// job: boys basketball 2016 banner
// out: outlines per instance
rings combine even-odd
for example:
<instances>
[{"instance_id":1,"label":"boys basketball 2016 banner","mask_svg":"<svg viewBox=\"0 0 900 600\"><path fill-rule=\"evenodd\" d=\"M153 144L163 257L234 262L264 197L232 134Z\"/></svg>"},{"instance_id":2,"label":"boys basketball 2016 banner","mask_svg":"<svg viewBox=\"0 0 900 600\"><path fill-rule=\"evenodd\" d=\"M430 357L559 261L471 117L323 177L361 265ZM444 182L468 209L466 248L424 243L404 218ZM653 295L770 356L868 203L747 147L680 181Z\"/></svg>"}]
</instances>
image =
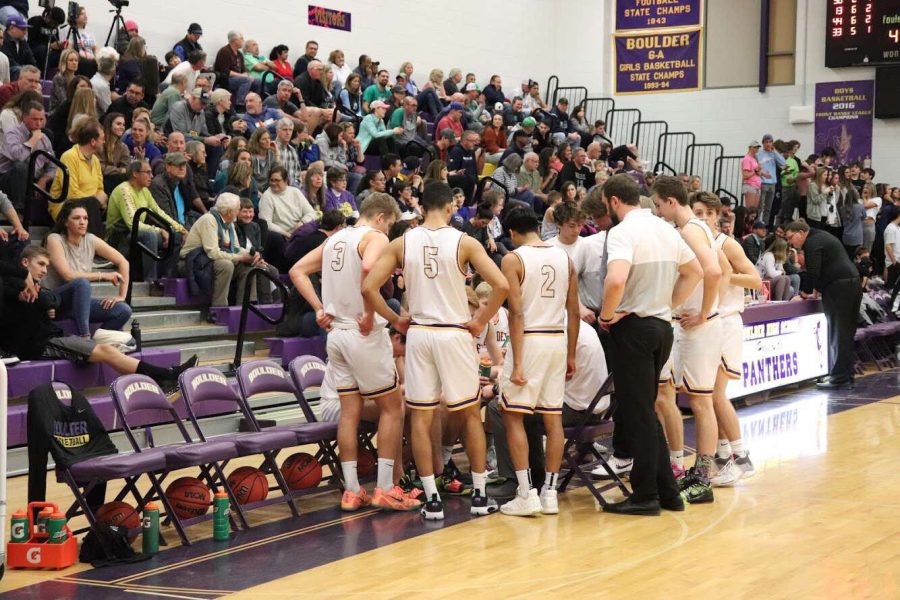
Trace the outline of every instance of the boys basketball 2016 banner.
<instances>
[{"instance_id":1,"label":"boys basketball 2016 banner","mask_svg":"<svg viewBox=\"0 0 900 600\"><path fill-rule=\"evenodd\" d=\"M616 63L615 94L634 94L698 90L700 86L700 63L702 39L700 28L681 32L659 32L640 34L616 34L614 39Z\"/></svg>"},{"instance_id":2,"label":"boys basketball 2016 banner","mask_svg":"<svg viewBox=\"0 0 900 600\"><path fill-rule=\"evenodd\" d=\"M317 26L332 29L336 29L351 32L351 13L312 5L308 5L308 25Z\"/></svg>"},{"instance_id":3,"label":"boys basketball 2016 banner","mask_svg":"<svg viewBox=\"0 0 900 600\"><path fill-rule=\"evenodd\" d=\"M865 163L871 159L872 151L874 88L874 82L870 80L821 83L816 84L815 120L815 137L814 150L819 153L824 148L830 146L836 150L838 164L844 165L854 162Z\"/></svg>"},{"instance_id":4,"label":"boys basketball 2016 banner","mask_svg":"<svg viewBox=\"0 0 900 600\"><path fill-rule=\"evenodd\" d=\"M698 26L701 24L701 10L702 0L617 0L616 7L616 31Z\"/></svg>"}]
</instances>

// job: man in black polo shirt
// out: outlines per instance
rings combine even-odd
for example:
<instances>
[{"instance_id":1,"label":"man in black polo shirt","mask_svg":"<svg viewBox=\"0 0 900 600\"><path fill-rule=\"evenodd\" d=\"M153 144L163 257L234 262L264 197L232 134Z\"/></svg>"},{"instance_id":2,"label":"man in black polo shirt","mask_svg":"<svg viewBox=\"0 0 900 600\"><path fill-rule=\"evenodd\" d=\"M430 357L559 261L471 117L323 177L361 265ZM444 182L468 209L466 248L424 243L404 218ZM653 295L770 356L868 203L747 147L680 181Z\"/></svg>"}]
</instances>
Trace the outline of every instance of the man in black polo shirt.
<instances>
[{"instance_id":1,"label":"man in black polo shirt","mask_svg":"<svg viewBox=\"0 0 900 600\"><path fill-rule=\"evenodd\" d=\"M465 131L462 136L460 143L450 149L448 159L448 184L452 187L459 187L463 189L466 195L467 203L471 202L478 179L479 168L478 163L480 159L479 154L476 148L480 140L479 134L473 131Z\"/></svg>"},{"instance_id":2,"label":"man in black polo shirt","mask_svg":"<svg viewBox=\"0 0 900 600\"><path fill-rule=\"evenodd\" d=\"M566 182L571 181L575 183L576 187L587 189L593 186L593 174L586 164L587 156L586 150L580 147L575 149L573 156L573 160L564 165L557 180L556 187L557 190L561 189L562 184Z\"/></svg>"},{"instance_id":3,"label":"man in black polo shirt","mask_svg":"<svg viewBox=\"0 0 900 600\"><path fill-rule=\"evenodd\" d=\"M792 247L805 251L806 277L802 280L800 297L813 298L820 294L828 325L829 341L829 356L833 364L828 378L816 385L821 389L838 389L852 387L854 376L854 336L862 295L858 270L848 256L840 240L826 231L811 229L804 221L793 221L786 229L787 240Z\"/></svg>"}]
</instances>

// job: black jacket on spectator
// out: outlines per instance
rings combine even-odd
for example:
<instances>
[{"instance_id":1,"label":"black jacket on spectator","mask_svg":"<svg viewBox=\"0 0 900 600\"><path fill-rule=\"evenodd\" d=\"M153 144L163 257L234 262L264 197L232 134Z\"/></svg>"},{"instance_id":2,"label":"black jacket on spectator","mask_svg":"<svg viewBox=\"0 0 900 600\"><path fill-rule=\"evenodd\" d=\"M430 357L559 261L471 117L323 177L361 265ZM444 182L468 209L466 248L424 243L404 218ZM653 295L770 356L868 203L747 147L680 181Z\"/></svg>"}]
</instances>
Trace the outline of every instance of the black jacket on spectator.
<instances>
[{"instance_id":1,"label":"black jacket on spectator","mask_svg":"<svg viewBox=\"0 0 900 600\"><path fill-rule=\"evenodd\" d=\"M25 360L33 360L41 357L49 339L65 335L63 331L47 315L47 310L59 308L60 300L55 293L42 288L38 297L33 303L21 302L17 296L25 287L25 280L17 277L4 277L2 293L4 301L0 324L3 334L0 338L0 348Z\"/></svg>"},{"instance_id":2,"label":"black jacket on spectator","mask_svg":"<svg viewBox=\"0 0 900 600\"><path fill-rule=\"evenodd\" d=\"M447 167L451 173L458 170L463 169L466 176L477 178L477 162L474 150L467 151L459 144L452 147L449 152L449 159Z\"/></svg>"},{"instance_id":3,"label":"black jacket on spectator","mask_svg":"<svg viewBox=\"0 0 900 600\"><path fill-rule=\"evenodd\" d=\"M297 77L294 81L294 85L300 89L303 98L306 105L324 108L327 102L327 95L323 85L320 80L313 79L308 72L304 72Z\"/></svg>"},{"instance_id":4,"label":"black jacket on spectator","mask_svg":"<svg viewBox=\"0 0 900 600\"><path fill-rule=\"evenodd\" d=\"M111 103L106 113L120 113L124 116L126 129L130 129L132 123L133 113L137 108L144 108L149 110L151 108L142 99L136 106L132 106L128 101L124 95Z\"/></svg>"},{"instance_id":5,"label":"black jacket on spectator","mask_svg":"<svg viewBox=\"0 0 900 600\"><path fill-rule=\"evenodd\" d=\"M551 128L551 133L561 133L568 134L570 131L570 122L568 113L561 110L557 107L554 107L549 113L552 117L551 123L549 124Z\"/></svg>"},{"instance_id":6,"label":"black jacket on spectator","mask_svg":"<svg viewBox=\"0 0 900 600\"><path fill-rule=\"evenodd\" d=\"M757 264L765 248L765 241L761 240L751 233L742 240L741 245L747 258L755 265Z\"/></svg>"},{"instance_id":7,"label":"black jacket on spectator","mask_svg":"<svg viewBox=\"0 0 900 600\"><path fill-rule=\"evenodd\" d=\"M501 103L506 102L502 91L491 84L484 87L483 93L485 98L486 106L492 109L495 104L499 102Z\"/></svg>"},{"instance_id":8,"label":"black jacket on spectator","mask_svg":"<svg viewBox=\"0 0 900 600\"><path fill-rule=\"evenodd\" d=\"M179 47L184 54L185 59L190 52L197 50L202 50L202 46L198 43L193 42L185 36L182 40L175 44L173 51L177 52Z\"/></svg>"},{"instance_id":9,"label":"black jacket on spectator","mask_svg":"<svg viewBox=\"0 0 900 600\"><path fill-rule=\"evenodd\" d=\"M811 229L803 246L805 258L806 276L802 281L801 290L806 293L811 293L814 289L822 291L835 281L855 278L859 277L858 270L847 254L846 250L839 239L830 233L822 230Z\"/></svg>"},{"instance_id":10,"label":"black jacket on spectator","mask_svg":"<svg viewBox=\"0 0 900 600\"><path fill-rule=\"evenodd\" d=\"M452 80L448 78L443 83L443 87L446 95L450 96L454 94L459 93L459 89L456 83Z\"/></svg>"},{"instance_id":11,"label":"black jacket on spectator","mask_svg":"<svg viewBox=\"0 0 900 600\"><path fill-rule=\"evenodd\" d=\"M205 116L207 129L212 136L224 133L230 136L241 135L233 131L233 124L241 119L232 108L223 113L224 118L223 123L219 123L219 113L213 105L208 105L205 109Z\"/></svg>"},{"instance_id":12,"label":"black jacket on spectator","mask_svg":"<svg viewBox=\"0 0 900 600\"><path fill-rule=\"evenodd\" d=\"M188 164L188 174L181 183L181 190L185 207L185 216L177 215L174 190L175 183L170 182L164 171L154 177L149 187L151 194L159 206L171 217L188 227L197 219L196 211L192 202L198 195L193 183L193 172Z\"/></svg>"},{"instance_id":13,"label":"black jacket on spectator","mask_svg":"<svg viewBox=\"0 0 900 600\"><path fill-rule=\"evenodd\" d=\"M2 52L9 58L10 67L29 65L36 65L36 61L30 46L26 40L16 41L7 33L2 46Z\"/></svg>"}]
</instances>

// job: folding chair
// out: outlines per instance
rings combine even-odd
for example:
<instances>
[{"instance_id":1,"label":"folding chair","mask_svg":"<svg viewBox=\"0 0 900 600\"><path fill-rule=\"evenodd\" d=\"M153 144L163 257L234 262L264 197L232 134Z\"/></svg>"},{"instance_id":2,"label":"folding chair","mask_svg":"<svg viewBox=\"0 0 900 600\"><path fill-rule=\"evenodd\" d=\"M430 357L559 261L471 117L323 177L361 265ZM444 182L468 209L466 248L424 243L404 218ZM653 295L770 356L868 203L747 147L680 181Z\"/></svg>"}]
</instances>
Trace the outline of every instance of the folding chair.
<instances>
[{"instance_id":1,"label":"folding chair","mask_svg":"<svg viewBox=\"0 0 900 600\"><path fill-rule=\"evenodd\" d=\"M283 495L241 505L241 509L245 511L279 502L286 502L293 516L299 516L299 512L293 501L294 494L287 484L274 458L281 449L293 447L298 444L297 435L291 431L267 430L261 433L249 405L235 391L221 371L210 367L194 367L182 373L179 378L179 385L188 415L198 437L203 441L209 440L202 431L196 416L195 406L205 403L215 402L224 411L238 409L255 431L224 434L212 437L211 441L228 441L234 444L240 457L258 455L262 455L263 461L259 468L265 473L273 475Z\"/></svg>"},{"instance_id":2,"label":"folding chair","mask_svg":"<svg viewBox=\"0 0 900 600\"><path fill-rule=\"evenodd\" d=\"M126 484L114 500L119 501L129 495L133 497L139 511L144 505L144 495L137 489L137 483L141 476L147 475L151 486L157 493L162 494L162 489L153 473L166 469L166 456L159 454L119 454L113 454L84 460L67 466L57 463L55 471L58 480L67 484L76 498L66 512L67 519L84 514L90 529L96 529L97 520L87 498L97 486L122 479ZM71 389L67 384L60 382L51 382L59 401L71 405ZM78 529L75 534L83 533L87 529Z\"/></svg>"},{"instance_id":3,"label":"folding chair","mask_svg":"<svg viewBox=\"0 0 900 600\"><path fill-rule=\"evenodd\" d=\"M594 447L593 442L598 436L612 432L613 422L604 416L599 423L590 423L596 406L602 398L614 392L613 374L610 373L585 411L580 423L573 427L564 428L565 443L563 455L568 467L567 473L560 480L559 491L563 493L573 478L577 475L584 485L590 490L602 507L608 504L602 495L603 492L617 488L627 497L630 493L622 480L614 472L606 460ZM597 460L589 465L589 469L599 465L607 471L611 481L598 489L595 485L589 472L585 472L582 467L585 459L592 454ZM612 413L610 408L606 414Z\"/></svg>"},{"instance_id":4,"label":"folding chair","mask_svg":"<svg viewBox=\"0 0 900 600\"><path fill-rule=\"evenodd\" d=\"M262 360L242 364L237 371L237 379L241 395L249 411L250 398L258 394L271 393L290 393L296 398L308 420L307 409L311 415L311 410L305 400L300 400L301 396L291 379L280 365L272 361ZM313 415L311 422L283 425L261 429L255 417L249 422L256 431L276 432L290 431L295 434L299 445L314 444L319 448L317 455L324 459L324 464L328 466L339 482L340 464L333 445L336 440L337 423L318 422Z\"/></svg>"},{"instance_id":5,"label":"folding chair","mask_svg":"<svg viewBox=\"0 0 900 600\"><path fill-rule=\"evenodd\" d=\"M142 454L160 454L165 457L166 467L155 475L160 487L171 472L186 468L197 467L199 471L197 478L203 482L215 493L221 488L225 490L243 528L248 528L247 523L231 488L227 483L221 464L238 456L238 451L234 443L226 440L194 442L180 417L158 384L147 376L134 374L120 376L109 386L115 409L122 423L124 432L135 453ZM185 546L190 544L185 532L186 527L212 518L211 512L201 516L182 519L172 509L169 499L164 494L159 498L165 509L165 523L171 522ZM183 441L175 444L158 446L154 443L151 425L170 424L175 424ZM143 447L138 442L133 430L142 427L146 428L146 437L149 447ZM143 503L154 499L151 493ZM237 525L232 519L232 529L238 529Z\"/></svg>"},{"instance_id":6,"label":"folding chair","mask_svg":"<svg viewBox=\"0 0 900 600\"><path fill-rule=\"evenodd\" d=\"M297 397L306 418L310 422L318 422L303 392L310 387L321 386L325 372L325 364L320 358L310 355L301 355L292 360L288 367L291 377L297 389ZM377 432L377 423L361 420L359 424L359 431L360 445L377 456L377 451L372 440ZM336 450L337 436L337 431L335 427L335 438L333 446Z\"/></svg>"}]
</instances>

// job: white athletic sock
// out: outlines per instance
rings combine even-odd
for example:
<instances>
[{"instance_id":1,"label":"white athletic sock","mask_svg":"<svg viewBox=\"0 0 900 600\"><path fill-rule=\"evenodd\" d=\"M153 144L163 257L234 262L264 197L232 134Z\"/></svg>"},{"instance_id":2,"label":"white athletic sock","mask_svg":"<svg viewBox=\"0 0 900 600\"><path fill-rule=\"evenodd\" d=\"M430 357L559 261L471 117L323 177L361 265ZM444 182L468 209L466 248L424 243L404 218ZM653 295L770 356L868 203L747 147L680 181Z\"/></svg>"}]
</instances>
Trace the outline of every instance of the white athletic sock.
<instances>
[{"instance_id":1,"label":"white athletic sock","mask_svg":"<svg viewBox=\"0 0 900 600\"><path fill-rule=\"evenodd\" d=\"M669 451L670 458L670 462L680 468L683 468L684 462L684 451L683 450L679 451Z\"/></svg>"},{"instance_id":2,"label":"white athletic sock","mask_svg":"<svg viewBox=\"0 0 900 600\"><path fill-rule=\"evenodd\" d=\"M357 461L348 461L346 462L341 462L342 473L344 480L344 485L345 489L355 493L359 493L360 486L358 480Z\"/></svg>"},{"instance_id":3,"label":"white athletic sock","mask_svg":"<svg viewBox=\"0 0 900 600\"><path fill-rule=\"evenodd\" d=\"M523 469L525 470L514 471L518 482L517 492L520 497L525 498L528 496L531 486L531 478L530 469Z\"/></svg>"},{"instance_id":4,"label":"white athletic sock","mask_svg":"<svg viewBox=\"0 0 900 600\"><path fill-rule=\"evenodd\" d=\"M486 497L487 472L478 473L472 472L473 488L473 493L479 493L482 497Z\"/></svg>"},{"instance_id":5,"label":"white athletic sock","mask_svg":"<svg viewBox=\"0 0 900 600\"><path fill-rule=\"evenodd\" d=\"M386 492L393 488L393 475L394 459L378 458L377 479L377 486Z\"/></svg>"},{"instance_id":6,"label":"white athletic sock","mask_svg":"<svg viewBox=\"0 0 900 600\"><path fill-rule=\"evenodd\" d=\"M442 446L442 463L445 467L451 459L452 455L453 445L446 446Z\"/></svg>"},{"instance_id":7,"label":"white athletic sock","mask_svg":"<svg viewBox=\"0 0 900 600\"><path fill-rule=\"evenodd\" d=\"M547 490L555 491L557 486L558 482L559 473L545 472L545 482L541 489L541 494L544 494Z\"/></svg>"},{"instance_id":8,"label":"white athletic sock","mask_svg":"<svg viewBox=\"0 0 900 600\"><path fill-rule=\"evenodd\" d=\"M440 496L438 492L436 484L434 475L429 476L423 476L420 478L423 486L423 490L426 496L426 499L430 501L435 495L439 501L440 500Z\"/></svg>"},{"instance_id":9,"label":"white athletic sock","mask_svg":"<svg viewBox=\"0 0 900 600\"><path fill-rule=\"evenodd\" d=\"M716 454L717 458L727 459L731 456L732 450L731 445L727 439L719 439L717 445L717 449Z\"/></svg>"},{"instance_id":10,"label":"white athletic sock","mask_svg":"<svg viewBox=\"0 0 900 600\"><path fill-rule=\"evenodd\" d=\"M731 441L730 444L732 452L736 457L741 457L745 456L747 452L744 448L742 439L739 439Z\"/></svg>"}]
</instances>

